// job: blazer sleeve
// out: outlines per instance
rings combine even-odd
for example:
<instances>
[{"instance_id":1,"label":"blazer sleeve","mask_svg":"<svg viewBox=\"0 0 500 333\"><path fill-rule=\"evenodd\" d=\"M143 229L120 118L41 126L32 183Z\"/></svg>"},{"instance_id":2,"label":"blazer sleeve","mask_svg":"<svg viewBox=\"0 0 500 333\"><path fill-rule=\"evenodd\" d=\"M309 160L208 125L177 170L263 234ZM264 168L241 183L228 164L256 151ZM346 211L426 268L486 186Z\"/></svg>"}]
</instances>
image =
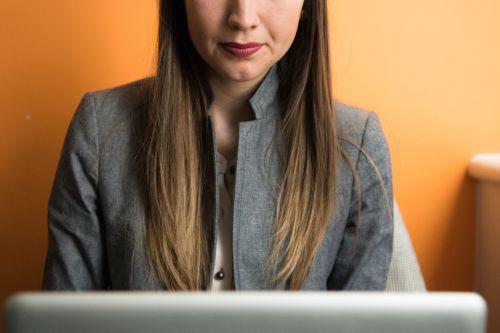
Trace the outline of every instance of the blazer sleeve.
<instances>
[{"instance_id":1,"label":"blazer sleeve","mask_svg":"<svg viewBox=\"0 0 500 333\"><path fill-rule=\"evenodd\" d=\"M87 93L82 99L71 121L64 143L50 197L48 207L48 248L45 263L42 286L42 290L84 290L107 289L109 282L106 266L104 240L104 230L100 215L97 191L99 174L99 144L98 140L96 115L94 107L93 94Z\"/></svg>"},{"instance_id":2,"label":"blazer sleeve","mask_svg":"<svg viewBox=\"0 0 500 333\"><path fill-rule=\"evenodd\" d=\"M356 175L361 192L359 196L354 183L351 193L351 201L347 223L337 257L332 271L327 282L327 290L384 290L386 286L389 268L392 256L393 238L393 207L392 172L389 149L378 118L375 113L369 113L366 119L358 156L355 166Z\"/></svg>"}]
</instances>

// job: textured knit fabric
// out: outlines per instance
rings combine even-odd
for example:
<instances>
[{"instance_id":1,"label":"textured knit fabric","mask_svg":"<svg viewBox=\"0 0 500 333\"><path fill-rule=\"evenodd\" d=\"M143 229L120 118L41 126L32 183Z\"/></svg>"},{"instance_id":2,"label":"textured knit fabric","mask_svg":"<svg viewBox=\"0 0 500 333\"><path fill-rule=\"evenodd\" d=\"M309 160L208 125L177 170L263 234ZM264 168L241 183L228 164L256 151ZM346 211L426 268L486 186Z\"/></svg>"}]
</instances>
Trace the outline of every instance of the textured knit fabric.
<instances>
[{"instance_id":1,"label":"textured knit fabric","mask_svg":"<svg viewBox=\"0 0 500 333\"><path fill-rule=\"evenodd\" d=\"M399 209L396 202L394 202L394 233L393 254L390 267L386 289L387 291L402 292L422 292L426 291L425 283L420 269L416 255L413 248L412 243L406 228Z\"/></svg>"},{"instance_id":2,"label":"textured knit fabric","mask_svg":"<svg viewBox=\"0 0 500 333\"><path fill-rule=\"evenodd\" d=\"M145 111L144 107L147 96L142 88L145 81L141 80L119 87L85 94L70 124L57 169L48 208L48 247L43 280L43 289L58 290L89 290L106 289L129 290L163 290L163 286L147 264L147 248L145 242L146 216L141 194L141 174L138 162L142 145L137 127ZM336 122L344 155L337 154L336 167L336 209L330 221L301 290L385 290L393 248L392 191L391 163L388 146L376 114L336 102ZM239 124L232 232L233 238L232 251L235 290L287 290L287 282L274 286L272 278L278 267L272 267L269 272L263 269L270 252L275 218L276 190L279 183L282 157L275 145L280 142L280 138L273 142L272 138L277 132L284 112L278 97L280 79L277 65L273 66L249 101L256 119ZM216 171L215 160L216 144L212 118L207 116L206 123L208 129L206 152L211 162L205 184L206 190L214 201L206 221L212 226L210 258L211 272L215 271L215 251L219 230L219 175ZM362 193L360 205L351 167L354 168ZM360 206L362 219L357 219Z\"/></svg>"},{"instance_id":3,"label":"textured knit fabric","mask_svg":"<svg viewBox=\"0 0 500 333\"><path fill-rule=\"evenodd\" d=\"M219 230L217 240L215 260L214 270L212 273L212 280L211 291L231 290L234 289L234 284L232 258L232 220L234 193L235 167L234 169L235 159L229 163L223 155L216 151L216 165L219 176L219 213ZM223 271L223 279L216 279L216 273Z\"/></svg>"}]
</instances>

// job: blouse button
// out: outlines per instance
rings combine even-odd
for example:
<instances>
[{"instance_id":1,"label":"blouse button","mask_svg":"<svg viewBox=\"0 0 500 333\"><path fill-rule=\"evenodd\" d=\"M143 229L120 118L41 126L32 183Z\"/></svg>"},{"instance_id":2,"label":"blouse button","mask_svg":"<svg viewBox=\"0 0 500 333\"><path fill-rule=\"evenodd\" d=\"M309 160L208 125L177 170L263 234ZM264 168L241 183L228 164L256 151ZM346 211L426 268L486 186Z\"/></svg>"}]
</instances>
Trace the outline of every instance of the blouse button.
<instances>
[{"instance_id":1,"label":"blouse button","mask_svg":"<svg viewBox=\"0 0 500 333\"><path fill-rule=\"evenodd\" d=\"M222 269L216 273L214 277L215 277L216 280L222 280L224 277L224 273Z\"/></svg>"}]
</instances>

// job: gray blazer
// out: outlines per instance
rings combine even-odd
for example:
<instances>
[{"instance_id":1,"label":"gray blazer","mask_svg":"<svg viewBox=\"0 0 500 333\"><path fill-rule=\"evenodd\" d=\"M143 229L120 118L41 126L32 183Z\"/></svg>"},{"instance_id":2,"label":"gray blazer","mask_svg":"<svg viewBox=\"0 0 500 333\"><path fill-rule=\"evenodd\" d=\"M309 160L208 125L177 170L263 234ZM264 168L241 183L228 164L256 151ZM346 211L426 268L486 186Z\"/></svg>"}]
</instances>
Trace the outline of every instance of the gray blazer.
<instances>
[{"instance_id":1,"label":"gray blazer","mask_svg":"<svg viewBox=\"0 0 500 333\"><path fill-rule=\"evenodd\" d=\"M139 89L141 80L118 87L85 94L69 126L57 170L49 202L48 219L49 241L42 286L46 290L84 290L107 289L136 290L161 290L161 284L147 268L144 238L144 216L140 202L135 160L140 144L135 134L132 114L140 112L142 107ZM391 258L393 239L391 163L387 143L376 115L337 102L336 117L344 148L355 167L362 188L362 222L359 228L359 239L355 243L358 206L353 176L346 161L340 158L337 162L336 210L304 285L303 290L385 290ZM260 269L269 252L274 220L273 209L273 184L277 183L278 157L272 148L267 179L262 167L264 151L277 127L280 116L277 95L279 77L275 65L250 100L256 119L240 123L235 188L233 227L233 264L236 290L256 290L273 289L271 282ZM383 185L370 162L355 145L361 147L370 157L380 173ZM218 187L214 186L214 207L218 207ZM211 119L212 136L211 155L216 150ZM214 240L218 232L215 217ZM285 283L275 289L286 289Z\"/></svg>"}]
</instances>

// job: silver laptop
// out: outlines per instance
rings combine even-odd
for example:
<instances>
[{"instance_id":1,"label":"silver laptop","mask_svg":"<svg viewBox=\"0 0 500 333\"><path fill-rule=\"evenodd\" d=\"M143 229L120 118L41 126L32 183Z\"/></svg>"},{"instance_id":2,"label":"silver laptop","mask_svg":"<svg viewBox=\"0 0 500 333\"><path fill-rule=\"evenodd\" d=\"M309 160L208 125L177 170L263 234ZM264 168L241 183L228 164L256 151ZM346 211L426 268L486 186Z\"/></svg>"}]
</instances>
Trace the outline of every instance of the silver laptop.
<instances>
[{"instance_id":1,"label":"silver laptop","mask_svg":"<svg viewBox=\"0 0 500 333\"><path fill-rule=\"evenodd\" d=\"M271 332L276 333L328 332L343 333L365 332L376 333L435 333L439 332L468 333L485 333L487 307L483 299L475 293L421 293L311 292L275 292L173 293L161 292L116 292L64 293L46 292L17 294L10 298L5 306L6 333L57 333L61 332L84 333L90 332L123 333L149 332L154 333L182 332L227 333Z\"/></svg>"}]
</instances>

